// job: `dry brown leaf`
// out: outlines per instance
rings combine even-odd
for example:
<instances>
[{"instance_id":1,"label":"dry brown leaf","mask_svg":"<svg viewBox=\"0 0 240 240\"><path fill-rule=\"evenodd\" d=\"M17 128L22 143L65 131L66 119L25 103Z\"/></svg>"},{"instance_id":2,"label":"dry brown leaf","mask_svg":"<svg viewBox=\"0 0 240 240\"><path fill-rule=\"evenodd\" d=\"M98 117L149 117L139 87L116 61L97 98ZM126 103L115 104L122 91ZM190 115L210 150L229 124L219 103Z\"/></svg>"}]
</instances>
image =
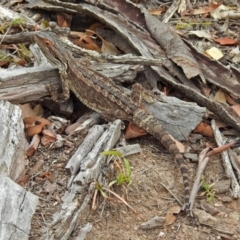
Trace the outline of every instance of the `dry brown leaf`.
<instances>
[{"instance_id":1,"label":"dry brown leaf","mask_svg":"<svg viewBox=\"0 0 240 240\"><path fill-rule=\"evenodd\" d=\"M188 11L190 10L187 10L180 13L183 15L190 15L188 14L196 15L209 13L213 11L218 8L221 4L222 3L213 3L213 2L209 4L209 6L204 7L197 9L196 9L191 12Z\"/></svg>"},{"instance_id":2,"label":"dry brown leaf","mask_svg":"<svg viewBox=\"0 0 240 240\"><path fill-rule=\"evenodd\" d=\"M33 135L39 134L42 130L42 128L46 125L50 125L51 123L50 121L44 118L39 117L35 116L33 117L27 117L23 119L26 129L27 135L30 137L35 136Z\"/></svg>"},{"instance_id":3,"label":"dry brown leaf","mask_svg":"<svg viewBox=\"0 0 240 240\"><path fill-rule=\"evenodd\" d=\"M181 153L184 153L185 149L185 147L182 143L178 141L174 138L173 137L171 134L170 136L174 142L175 142L177 147Z\"/></svg>"},{"instance_id":4,"label":"dry brown leaf","mask_svg":"<svg viewBox=\"0 0 240 240\"><path fill-rule=\"evenodd\" d=\"M36 116L35 112L33 111L31 105L27 103L28 104L19 105L20 108L22 112L22 117L23 119L27 117L31 117Z\"/></svg>"},{"instance_id":5,"label":"dry brown leaf","mask_svg":"<svg viewBox=\"0 0 240 240\"><path fill-rule=\"evenodd\" d=\"M175 222L176 218L177 217L172 214L179 214L181 210L181 207L177 206L174 206L172 207L167 211L166 218L166 225L170 225Z\"/></svg>"},{"instance_id":6,"label":"dry brown leaf","mask_svg":"<svg viewBox=\"0 0 240 240\"><path fill-rule=\"evenodd\" d=\"M24 124L27 125L31 125L35 123L36 122L38 122L45 125L50 125L51 123L50 121L44 118L43 118L36 116L32 116L34 117L27 117L23 119Z\"/></svg>"},{"instance_id":7,"label":"dry brown leaf","mask_svg":"<svg viewBox=\"0 0 240 240\"><path fill-rule=\"evenodd\" d=\"M94 41L90 40L91 38L89 36L85 35L85 36L78 40L77 44L75 44L88 50L98 51L96 52L101 53L101 49L100 48Z\"/></svg>"},{"instance_id":8,"label":"dry brown leaf","mask_svg":"<svg viewBox=\"0 0 240 240\"><path fill-rule=\"evenodd\" d=\"M226 100L229 105L237 105L237 101L236 103L232 96L227 93L225 93L225 96Z\"/></svg>"},{"instance_id":9,"label":"dry brown leaf","mask_svg":"<svg viewBox=\"0 0 240 240\"><path fill-rule=\"evenodd\" d=\"M240 117L240 105L238 104L236 105L231 106L231 107Z\"/></svg>"},{"instance_id":10,"label":"dry brown leaf","mask_svg":"<svg viewBox=\"0 0 240 240\"><path fill-rule=\"evenodd\" d=\"M25 175L24 177L20 179L17 183L21 186L23 186L27 183L30 178L30 176L29 175Z\"/></svg>"},{"instance_id":11,"label":"dry brown leaf","mask_svg":"<svg viewBox=\"0 0 240 240\"><path fill-rule=\"evenodd\" d=\"M33 137L28 149L27 150L26 155L30 157L31 156L34 154L39 145L40 141L40 137L38 134Z\"/></svg>"},{"instance_id":12,"label":"dry brown leaf","mask_svg":"<svg viewBox=\"0 0 240 240\"><path fill-rule=\"evenodd\" d=\"M14 63L17 65L21 66L25 66L27 63L24 59L16 57L15 55L14 58Z\"/></svg>"},{"instance_id":13,"label":"dry brown leaf","mask_svg":"<svg viewBox=\"0 0 240 240\"><path fill-rule=\"evenodd\" d=\"M93 35L93 33L87 32L84 33L82 32L71 31L70 36L74 37L78 36L80 38L77 40L72 41L77 45L84 48L89 50L93 50L98 52L101 53L101 49L100 48L92 39L91 35Z\"/></svg>"},{"instance_id":14,"label":"dry brown leaf","mask_svg":"<svg viewBox=\"0 0 240 240\"><path fill-rule=\"evenodd\" d=\"M239 40L235 40L228 37L224 37L222 38L217 38L219 39L214 38L213 40L221 45L240 45L240 41Z\"/></svg>"},{"instance_id":15,"label":"dry brown leaf","mask_svg":"<svg viewBox=\"0 0 240 240\"><path fill-rule=\"evenodd\" d=\"M207 124L203 122L200 122L194 130L194 132L196 132L202 134L204 136L209 137L213 137L213 131L211 127Z\"/></svg>"},{"instance_id":16,"label":"dry brown leaf","mask_svg":"<svg viewBox=\"0 0 240 240\"><path fill-rule=\"evenodd\" d=\"M43 126L41 125L33 125L35 126L30 126L26 128L26 132L29 137L33 137L33 136L38 134L42 132Z\"/></svg>"},{"instance_id":17,"label":"dry brown leaf","mask_svg":"<svg viewBox=\"0 0 240 240\"><path fill-rule=\"evenodd\" d=\"M46 147L49 147L52 143L56 141L56 135L50 130L45 129L45 130L42 131L43 136L42 136L41 140L41 144Z\"/></svg>"},{"instance_id":18,"label":"dry brown leaf","mask_svg":"<svg viewBox=\"0 0 240 240\"><path fill-rule=\"evenodd\" d=\"M125 139L129 139L134 138L148 134L147 133L147 132L133 123L129 123L129 124L126 130L125 135Z\"/></svg>"},{"instance_id":19,"label":"dry brown leaf","mask_svg":"<svg viewBox=\"0 0 240 240\"><path fill-rule=\"evenodd\" d=\"M70 28L72 19L72 14L69 14L61 12L62 13L57 13L56 18L57 16L57 23L59 27L61 27Z\"/></svg>"},{"instance_id":20,"label":"dry brown leaf","mask_svg":"<svg viewBox=\"0 0 240 240\"><path fill-rule=\"evenodd\" d=\"M49 182L54 182L54 178L51 172L47 171L43 173L38 175L38 177L42 178L43 179L51 181Z\"/></svg>"},{"instance_id":21,"label":"dry brown leaf","mask_svg":"<svg viewBox=\"0 0 240 240\"><path fill-rule=\"evenodd\" d=\"M70 33L70 37L74 37L73 38L77 37L81 38L87 35L85 32L83 32L71 31Z\"/></svg>"},{"instance_id":22,"label":"dry brown leaf","mask_svg":"<svg viewBox=\"0 0 240 240\"><path fill-rule=\"evenodd\" d=\"M214 100L222 103L226 103L226 99L225 94L220 88L216 93L214 99Z\"/></svg>"},{"instance_id":23,"label":"dry brown leaf","mask_svg":"<svg viewBox=\"0 0 240 240\"><path fill-rule=\"evenodd\" d=\"M167 8L166 5L162 5L162 6L156 9L148 9L149 12L153 15L157 16L161 15L161 14L166 12Z\"/></svg>"}]
</instances>

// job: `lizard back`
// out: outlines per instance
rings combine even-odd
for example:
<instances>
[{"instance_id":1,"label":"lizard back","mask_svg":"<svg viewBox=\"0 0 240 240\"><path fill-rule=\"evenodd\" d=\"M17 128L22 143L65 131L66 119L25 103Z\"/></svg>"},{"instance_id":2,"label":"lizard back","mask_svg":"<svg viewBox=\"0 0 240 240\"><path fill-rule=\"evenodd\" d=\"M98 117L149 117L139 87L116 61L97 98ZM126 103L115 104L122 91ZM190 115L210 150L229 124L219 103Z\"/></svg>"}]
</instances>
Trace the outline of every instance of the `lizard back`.
<instances>
[{"instance_id":1,"label":"lizard back","mask_svg":"<svg viewBox=\"0 0 240 240\"><path fill-rule=\"evenodd\" d=\"M118 118L122 120L127 120L133 122L145 130L152 135L164 145L168 151L174 155L175 159L179 165L183 177L185 204L185 208L187 215L190 215L189 197L190 193L189 188L189 182L188 171L182 155L168 132L162 128L161 123L151 115L143 110L119 87L109 78L102 75L88 68L81 64L76 64L71 52L67 49L62 41L55 34L42 32L35 36L35 39L43 53L51 63L57 65L63 82L67 83L68 87L74 92L78 99L90 108L102 114L104 118L111 120Z\"/></svg>"}]
</instances>

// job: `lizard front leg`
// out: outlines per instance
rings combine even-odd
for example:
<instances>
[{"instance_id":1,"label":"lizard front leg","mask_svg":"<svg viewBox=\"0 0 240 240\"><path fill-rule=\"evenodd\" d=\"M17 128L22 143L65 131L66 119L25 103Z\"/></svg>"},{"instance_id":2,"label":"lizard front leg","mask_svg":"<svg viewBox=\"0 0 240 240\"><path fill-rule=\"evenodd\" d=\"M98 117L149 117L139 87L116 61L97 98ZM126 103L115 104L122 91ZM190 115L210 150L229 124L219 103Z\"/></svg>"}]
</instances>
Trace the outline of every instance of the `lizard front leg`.
<instances>
[{"instance_id":1,"label":"lizard front leg","mask_svg":"<svg viewBox=\"0 0 240 240\"><path fill-rule=\"evenodd\" d=\"M153 103L157 101L165 102L164 101L160 95L156 95L150 91L145 89L141 84L137 83L135 83L132 87L132 93L131 97L133 101L134 102L139 106L141 106L141 103L142 99L146 101L148 103Z\"/></svg>"},{"instance_id":2,"label":"lizard front leg","mask_svg":"<svg viewBox=\"0 0 240 240\"><path fill-rule=\"evenodd\" d=\"M64 70L60 70L59 72L61 80L62 89L62 93L59 94L57 91L53 91L51 92L51 96L53 100L53 101L60 102L65 102L68 98L69 100L70 94L70 90L67 78L66 72Z\"/></svg>"}]
</instances>

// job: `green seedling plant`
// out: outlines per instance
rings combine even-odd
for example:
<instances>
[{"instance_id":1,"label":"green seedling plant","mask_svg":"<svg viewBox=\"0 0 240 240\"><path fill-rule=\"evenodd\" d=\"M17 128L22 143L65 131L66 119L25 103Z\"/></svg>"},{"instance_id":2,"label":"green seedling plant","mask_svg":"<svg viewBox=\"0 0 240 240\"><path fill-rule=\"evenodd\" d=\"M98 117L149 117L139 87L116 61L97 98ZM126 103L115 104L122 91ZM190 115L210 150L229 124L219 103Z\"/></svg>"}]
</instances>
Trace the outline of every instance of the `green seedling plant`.
<instances>
[{"instance_id":1,"label":"green seedling plant","mask_svg":"<svg viewBox=\"0 0 240 240\"><path fill-rule=\"evenodd\" d=\"M129 161L125 158L123 156L119 151L111 150L109 151L105 151L99 154L103 155L107 155L113 157L115 161L115 166L117 166L117 174L116 178L109 183L107 187L103 186L104 185L98 182L94 182L90 185L94 185L95 189L95 191L93 197L92 210L96 209L96 204L95 206L97 194L100 193L106 201L107 200L121 202L125 204L127 206L135 213L137 213L137 211L132 208L123 198L109 188L114 185L121 186L129 186L131 183L131 170L130 166ZM108 195L112 195L116 198L112 198Z\"/></svg>"},{"instance_id":2,"label":"green seedling plant","mask_svg":"<svg viewBox=\"0 0 240 240\"><path fill-rule=\"evenodd\" d=\"M18 54L20 58L25 60L26 62L30 62L32 57L32 54L27 48L24 44L20 43L19 45L18 43L18 47L19 49Z\"/></svg>"},{"instance_id":3,"label":"green seedling plant","mask_svg":"<svg viewBox=\"0 0 240 240\"><path fill-rule=\"evenodd\" d=\"M129 186L131 183L131 169L129 161L124 157L123 156L121 152L115 150L111 150L109 151L105 151L100 154L104 155L108 155L117 158L118 161L119 159L120 165L116 160L115 162L118 168L118 172L116 179L110 182L109 186L111 186L115 184L119 186L125 185ZM120 163L123 163L123 167L121 166L122 164Z\"/></svg>"},{"instance_id":4,"label":"green seedling plant","mask_svg":"<svg viewBox=\"0 0 240 240\"><path fill-rule=\"evenodd\" d=\"M207 184L207 183L204 179L203 177L201 181L201 186L203 187L204 191L201 195L201 196L206 195L207 197L207 201L210 201L208 202L212 201L215 196L215 193L212 188L214 184L215 183L211 184Z\"/></svg>"},{"instance_id":5,"label":"green seedling plant","mask_svg":"<svg viewBox=\"0 0 240 240\"><path fill-rule=\"evenodd\" d=\"M3 23L0 27L0 32L3 33L8 29L13 26L15 27L16 26L20 26L26 22L26 21L23 17L19 17L21 18L18 18L14 20Z\"/></svg>"}]
</instances>

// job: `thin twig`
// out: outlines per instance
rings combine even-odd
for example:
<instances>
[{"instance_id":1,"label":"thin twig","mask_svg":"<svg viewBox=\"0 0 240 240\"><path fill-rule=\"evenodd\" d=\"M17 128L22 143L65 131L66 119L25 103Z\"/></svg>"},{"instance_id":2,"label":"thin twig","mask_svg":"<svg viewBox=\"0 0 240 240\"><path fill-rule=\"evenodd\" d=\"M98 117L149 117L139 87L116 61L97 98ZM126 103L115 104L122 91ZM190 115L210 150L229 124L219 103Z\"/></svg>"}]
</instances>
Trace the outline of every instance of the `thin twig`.
<instances>
[{"instance_id":1,"label":"thin twig","mask_svg":"<svg viewBox=\"0 0 240 240\"><path fill-rule=\"evenodd\" d=\"M164 184L161 182L159 183L172 195L181 206L183 206L182 202L178 199L174 193Z\"/></svg>"}]
</instances>

